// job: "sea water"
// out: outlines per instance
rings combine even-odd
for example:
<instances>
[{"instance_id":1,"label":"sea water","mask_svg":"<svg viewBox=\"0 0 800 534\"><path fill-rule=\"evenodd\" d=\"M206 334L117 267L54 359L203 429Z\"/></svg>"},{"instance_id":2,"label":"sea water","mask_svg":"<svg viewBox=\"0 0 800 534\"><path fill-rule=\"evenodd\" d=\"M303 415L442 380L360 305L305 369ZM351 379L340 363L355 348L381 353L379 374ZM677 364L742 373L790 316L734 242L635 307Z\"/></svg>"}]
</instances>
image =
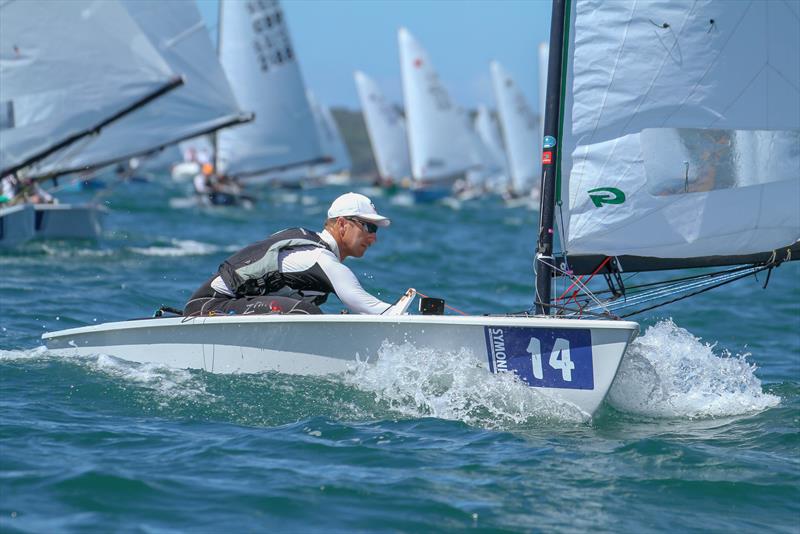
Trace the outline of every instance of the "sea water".
<instances>
[{"instance_id":1,"label":"sea water","mask_svg":"<svg viewBox=\"0 0 800 534\"><path fill-rule=\"evenodd\" d=\"M774 271L765 290L763 274L643 315L641 337L631 346L608 397L594 418L527 388L512 376L489 376L459 352L437 354L412 344L383 346L377 364L357 364L341 375L306 377L268 373L231 376L124 361L107 353L84 358L58 358L41 346L42 332L149 315L162 304L180 307L226 256L247 244L288 226L321 227L330 200L351 187L263 193L256 210L200 210L174 200L183 193L153 183L109 187L97 198L112 210L99 242L35 242L0 255L0 531L193 532L251 531L325 532L494 531L519 532L800 531L800 265L786 263ZM508 209L495 199L418 206L402 196L388 197L374 191L373 200L393 221L363 258L347 260L368 291L391 302L411 286L469 314L521 311L531 307L537 213L520 208ZM343 306L332 296L324 310L336 314Z\"/></svg>"}]
</instances>

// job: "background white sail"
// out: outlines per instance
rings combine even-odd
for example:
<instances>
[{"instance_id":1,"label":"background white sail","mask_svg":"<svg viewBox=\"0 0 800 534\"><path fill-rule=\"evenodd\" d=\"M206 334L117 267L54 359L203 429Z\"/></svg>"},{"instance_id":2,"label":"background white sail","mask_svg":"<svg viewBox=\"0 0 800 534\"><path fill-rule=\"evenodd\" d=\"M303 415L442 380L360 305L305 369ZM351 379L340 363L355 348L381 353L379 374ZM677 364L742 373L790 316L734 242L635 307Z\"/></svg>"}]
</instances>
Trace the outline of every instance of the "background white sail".
<instances>
[{"instance_id":1,"label":"background white sail","mask_svg":"<svg viewBox=\"0 0 800 534\"><path fill-rule=\"evenodd\" d=\"M0 7L0 170L9 169L81 132L92 128L168 85L174 73L121 3L114 0L99 2L88 0L58 2L29 0L24 2L3 2Z\"/></svg>"},{"instance_id":2,"label":"background white sail","mask_svg":"<svg viewBox=\"0 0 800 534\"><path fill-rule=\"evenodd\" d=\"M455 104L439 78L425 50L404 27L398 33L401 69L413 178L422 181L434 181L454 176L476 166L477 162L471 161L472 147L469 124L463 113Z\"/></svg>"},{"instance_id":3,"label":"background white sail","mask_svg":"<svg viewBox=\"0 0 800 534\"><path fill-rule=\"evenodd\" d=\"M475 128L476 132L485 146L490 158L487 167L490 175L501 176L507 176L507 165L506 156L502 141L501 135L496 121L487 107L483 105L479 105L475 119Z\"/></svg>"},{"instance_id":4,"label":"background white sail","mask_svg":"<svg viewBox=\"0 0 800 534\"><path fill-rule=\"evenodd\" d=\"M571 254L591 253L672 258L752 254L791 244L800 237L800 10L796 3L731 1L622 3L581 1L574 2L570 17L561 160L561 198L566 200L566 250Z\"/></svg>"},{"instance_id":5,"label":"background white sail","mask_svg":"<svg viewBox=\"0 0 800 534\"><path fill-rule=\"evenodd\" d=\"M276 0L260 0L256 2L246 2L235 0L220 0L220 58L237 100L242 108L255 113L255 120L245 125L219 132L217 144L219 164L224 171L233 175L252 175L287 166L310 164L322 159L323 154L317 134L315 121L306 97L305 87L282 9Z\"/></svg>"},{"instance_id":6,"label":"background white sail","mask_svg":"<svg viewBox=\"0 0 800 534\"><path fill-rule=\"evenodd\" d=\"M314 165L311 171L312 176L320 177L331 174L349 171L351 167L351 162L348 151L336 122L329 108L319 103L309 91L308 96L317 125L322 149L326 157L332 160L328 163Z\"/></svg>"},{"instance_id":7,"label":"background white sail","mask_svg":"<svg viewBox=\"0 0 800 534\"><path fill-rule=\"evenodd\" d=\"M122 0L123 5L172 69L184 78L184 85L103 129L99 135L71 156L56 153L37 168L39 173L82 168L108 163L215 130L225 125L231 125L244 119L221 67L201 16L193 0L174 0L167 2L149 0Z\"/></svg>"},{"instance_id":8,"label":"background white sail","mask_svg":"<svg viewBox=\"0 0 800 534\"><path fill-rule=\"evenodd\" d=\"M373 153L380 176L385 179L397 180L411 176L411 166L406 133L405 120L392 103L387 101L375 82L364 73L356 71L354 75L355 82L365 121Z\"/></svg>"},{"instance_id":9,"label":"background white sail","mask_svg":"<svg viewBox=\"0 0 800 534\"><path fill-rule=\"evenodd\" d=\"M524 95L510 76L496 60L490 64L494 91L504 135L509 164L509 168L514 192L521 195L538 188L541 164L540 159L541 147L539 121L530 108Z\"/></svg>"}]
</instances>

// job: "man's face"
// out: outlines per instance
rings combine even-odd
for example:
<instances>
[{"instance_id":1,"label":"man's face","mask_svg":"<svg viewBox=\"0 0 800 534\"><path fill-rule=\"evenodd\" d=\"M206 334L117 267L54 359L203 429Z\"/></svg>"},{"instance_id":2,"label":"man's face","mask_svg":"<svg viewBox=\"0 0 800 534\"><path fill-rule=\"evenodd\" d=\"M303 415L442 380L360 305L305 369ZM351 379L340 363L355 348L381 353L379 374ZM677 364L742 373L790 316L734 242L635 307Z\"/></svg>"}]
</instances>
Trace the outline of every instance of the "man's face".
<instances>
[{"instance_id":1,"label":"man's face","mask_svg":"<svg viewBox=\"0 0 800 534\"><path fill-rule=\"evenodd\" d=\"M363 256L367 249L375 243L377 239L377 233L370 233L365 222L354 217L350 218L340 217L337 223L341 232L342 238L341 251L344 257L350 256L359 258Z\"/></svg>"}]
</instances>

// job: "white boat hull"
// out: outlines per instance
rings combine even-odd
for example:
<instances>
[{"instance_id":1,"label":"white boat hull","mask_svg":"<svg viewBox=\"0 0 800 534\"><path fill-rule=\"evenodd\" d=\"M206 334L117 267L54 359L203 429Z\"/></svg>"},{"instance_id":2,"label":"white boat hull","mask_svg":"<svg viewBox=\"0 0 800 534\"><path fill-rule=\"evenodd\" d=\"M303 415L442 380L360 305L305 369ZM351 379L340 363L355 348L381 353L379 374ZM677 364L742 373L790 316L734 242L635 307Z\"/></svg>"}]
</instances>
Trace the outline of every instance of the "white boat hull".
<instances>
[{"instance_id":1,"label":"white boat hull","mask_svg":"<svg viewBox=\"0 0 800 534\"><path fill-rule=\"evenodd\" d=\"M10 248L21 244L33 238L35 234L35 214L33 206L29 204L21 204L0 209L0 248Z\"/></svg>"},{"instance_id":2,"label":"white boat hull","mask_svg":"<svg viewBox=\"0 0 800 534\"><path fill-rule=\"evenodd\" d=\"M190 161L188 162L182 162L174 165L171 170L171 176L174 181L179 183L190 182L201 170L201 165L197 162Z\"/></svg>"},{"instance_id":3,"label":"white boat hull","mask_svg":"<svg viewBox=\"0 0 800 534\"><path fill-rule=\"evenodd\" d=\"M34 208L36 212L36 238L45 239L97 239L102 231L102 223L108 211L104 206L92 204L73 205L69 204L35 204Z\"/></svg>"},{"instance_id":4,"label":"white boat hull","mask_svg":"<svg viewBox=\"0 0 800 534\"><path fill-rule=\"evenodd\" d=\"M631 322L519 317L385 316L343 315L300 316L286 315L239 315L192 318L162 318L120 322L47 333L43 338L49 350L62 356L87 356L105 354L135 362L164 364L172 367L198 369L218 373L252 373L275 371L290 374L317 375L342 372L358 361L376 362L383 343L399 345L408 343L437 352L465 351L476 363L495 373L514 372L529 385L575 405L591 416L599 406L609 390L628 344L638 334L638 324Z\"/></svg>"}]
</instances>

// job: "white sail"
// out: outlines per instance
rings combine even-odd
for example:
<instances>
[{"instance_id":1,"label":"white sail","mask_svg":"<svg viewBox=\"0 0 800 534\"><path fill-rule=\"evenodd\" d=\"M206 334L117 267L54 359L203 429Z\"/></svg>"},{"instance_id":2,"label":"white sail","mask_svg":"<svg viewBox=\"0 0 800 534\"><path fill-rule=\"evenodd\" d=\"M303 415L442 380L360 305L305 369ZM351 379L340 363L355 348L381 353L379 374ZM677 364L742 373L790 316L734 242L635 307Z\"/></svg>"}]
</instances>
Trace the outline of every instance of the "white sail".
<instances>
[{"instance_id":1,"label":"white sail","mask_svg":"<svg viewBox=\"0 0 800 534\"><path fill-rule=\"evenodd\" d=\"M530 108L524 95L509 75L498 62L494 61L490 64L494 91L505 139L513 190L518 194L525 194L538 187L541 164L539 159L541 146L539 121Z\"/></svg>"},{"instance_id":2,"label":"white sail","mask_svg":"<svg viewBox=\"0 0 800 534\"><path fill-rule=\"evenodd\" d=\"M316 165L311 169L311 175L318 177L350 170L351 163L347 148L334 118L329 108L319 103L310 91L306 93L314 115L323 152L330 162Z\"/></svg>"},{"instance_id":3,"label":"white sail","mask_svg":"<svg viewBox=\"0 0 800 534\"><path fill-rule=\"evenodd\" d=\"M315 163L324 157L317 134L316 125L307 98L304 84L283 12L277 0L260 0L256 2L246 2L235 0L220 0L220 58L237 100L243 108L255 113L255 120L248 124L219 132L217 140L219 167L232 175L254 175L289 166Z\"/></svg>"},{"instance_id":4,"label":"white sail","mask_svg":"<svg viewBox=\"0 0 800 534\"><path fill-rule=\"evenodd\" d=\"M631 3L574 1L570 16L560 169L567 251L571 254L631 255L661 258L689 258L754 254L789 245L800 239L800 11L796 3L724 1Z\"/></svg>"},{"instance_id":5,"label":"white sail","mask_svg":"<svg viewBox=\"0 0 800 534\"><path fill-rule=\"evenodd\" d=\"M488 108L483 105L479 105L475 119L475 129L479 137L483 143L490 157L488 164L490 171L496 173L506 173L506 157L500 133L496 122Z\"/></svg>"},{"instance_id":6,"label":"white sail","mask_svg":"<svg viewBox=\"0 0 800 534\"><path fill-rule=\"evenodd\" d=\"M413 179L428 182L452 177L475 166L477 162L471 159L473 152L469 123L464 114L453 102L447 90L441 82L425 50L404 27L398 33L401 69Z\"/></svg>"},{"instance_id":7,"label":"white sail","mask_svg":"<svg viewBox=\"0 0 800 534\"><path fill-rule=\"evenodd\" d=\"M411 175L411 170L406 133L405 121L394 105L387 101L375 82L362 72L356 71L354 75L357 90L363 113L373 153L380 176L385 179L399 180Z\"/></svg>"},{"instance_id":8,"label":"white sail","mask_svg":"<svg viewBox=\"0 0 800 534\"><path fill-rule=\"evenodd\" d=\"M121 3L116 1L79 0L59 2L29 0L24 2L3 2L0 6L0 75L2 82L0 97L0 171L6 171L30 162L56 146L95 128L107 121L175 84L174 73Z\"/></svg>"},{"instance_id":9,"label":"white sail","mask_svg":"<svg viewBox=\"0 0 800 534\"><path fill-rule=\"evenodd\" d=\"M245 115L240 111L217 58L216 53L195 2L191 0L175 0L168 2L133 0L122 0L123 5L172 69L184 78L183 86L103 129L99 135L73 155L55 154L37 168L37 173L57 172L101 165L142 153L243 121Z\"/></svg>"}]
</instances>

